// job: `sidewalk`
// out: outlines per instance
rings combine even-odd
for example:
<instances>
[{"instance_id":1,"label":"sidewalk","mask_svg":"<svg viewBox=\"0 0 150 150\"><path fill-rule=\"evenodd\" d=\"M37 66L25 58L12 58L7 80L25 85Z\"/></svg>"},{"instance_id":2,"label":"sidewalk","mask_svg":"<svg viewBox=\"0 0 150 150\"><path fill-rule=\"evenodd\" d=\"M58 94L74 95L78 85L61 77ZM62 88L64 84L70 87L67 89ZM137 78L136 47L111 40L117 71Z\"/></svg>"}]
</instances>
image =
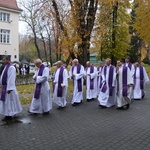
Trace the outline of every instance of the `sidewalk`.
<instances>
[{"instance_id":1,"label":"sidewalk","mask_svg":"<svg viewBox=\"0 0 150 150\"><path fill-rule=\"evenodd\" d=\"M99 109L97 101L89 102L88 104L85 100L80 106L72 107L69 102L66 109L62 110L56 110L57 107L54 103L53 109L48 116L36 115L31 115L27 113L29 105L23 105L23 112L19 115L18 120L22 120L22 123L16 123L8 125L0 125L0 150L150 150L150 91L150 84L147 84L146 87L147 91L145 99L140 101L133 101L133 102L129 110L116 110L114 106L114 108L104 109ZM2 117L0 115L0 120Z\"/></svg>"}]
</instances>

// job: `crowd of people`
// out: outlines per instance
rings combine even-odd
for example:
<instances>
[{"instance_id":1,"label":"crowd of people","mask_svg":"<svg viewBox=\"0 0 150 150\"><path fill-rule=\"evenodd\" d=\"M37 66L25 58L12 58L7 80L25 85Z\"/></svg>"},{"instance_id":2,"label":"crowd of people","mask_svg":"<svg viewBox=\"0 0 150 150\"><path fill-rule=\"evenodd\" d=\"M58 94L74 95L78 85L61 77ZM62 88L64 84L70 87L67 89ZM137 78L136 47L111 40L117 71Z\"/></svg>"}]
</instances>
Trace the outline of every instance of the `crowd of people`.
<instances>
[{"instance_id":1,"label":"crowd of people","mask_svg":"<svg viewBox=\"0 0 150 150\"><path fill-rule=\"evenodd\" d=\"M106 59L105 63L99 61L99 67L97 68L92 64L88 60L85 68L79 63L78 59L73 59L69 74L62 61L58 61L56 64L56 69L53 76L53 101L58 105L58 109L64 109L67 104L67 98L68 80L71 80L73 84L72 106L77 106L81 104L83 100L84 80L86 83L86 101L89 102L98 99L99 107L103 109L103 108L107 108L112 107L116 105L116 109L122 110L123 109L129 109L132 99L140 100L144 98L145 94L145 82L148 82L149 80L148 76L144 67L142 66L140 61L137 61L134 66L130 61L130 57L126 56L124 64L122 60L118 60L116 67L111 64L111 59L109 58ZM20 104L17 91L15 86L16 72L16 68L12 65L9 57L5 56L3 59L5 66L1 76L1 84L0 107L0 114L3 114L5 116L2 121L11 120L13 116L21 112L22 110L21 104ZM38 68L35 73L33 77L35 81L35 88L30 108L28 112L31 113L41 114L45 115L50 113L49 112L52 108L52 90L50 90L49 79L49 68L44 65L40 59L35 60L35 66Z\"/></svg>"}]
</instances>

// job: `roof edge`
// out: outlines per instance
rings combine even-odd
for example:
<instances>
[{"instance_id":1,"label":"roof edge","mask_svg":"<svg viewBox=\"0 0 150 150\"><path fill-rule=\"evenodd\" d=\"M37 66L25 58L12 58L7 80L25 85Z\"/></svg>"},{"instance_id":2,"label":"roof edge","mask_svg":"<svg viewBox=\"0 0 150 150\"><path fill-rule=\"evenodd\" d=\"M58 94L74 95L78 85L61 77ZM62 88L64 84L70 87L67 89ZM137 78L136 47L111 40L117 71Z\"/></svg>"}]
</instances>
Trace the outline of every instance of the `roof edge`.
<instances>
[{"instance_id":1,"label":"roof edge","mask_svg":"<svg viewBox=\"0 0 150 150\"><path fill-rule=\"evenodd\" d=\"M21 13L23 10L19 8L17 9L13 8L0 5L0 8L6 10L8 10L16 12Z\"/></svg>"}]
</instances>

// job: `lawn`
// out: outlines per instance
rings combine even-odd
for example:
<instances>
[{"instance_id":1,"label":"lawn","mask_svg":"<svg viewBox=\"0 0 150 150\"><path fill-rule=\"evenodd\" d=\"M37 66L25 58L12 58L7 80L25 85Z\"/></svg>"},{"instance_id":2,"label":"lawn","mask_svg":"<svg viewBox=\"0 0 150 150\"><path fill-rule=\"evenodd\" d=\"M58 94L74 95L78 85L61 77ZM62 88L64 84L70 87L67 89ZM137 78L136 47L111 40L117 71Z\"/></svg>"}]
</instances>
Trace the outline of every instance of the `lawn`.
<instances>
[{"instance_id":1,"label":"lawn","mask_svg":"<svg viewBox=\"0 0 150 150\"><path fill-rule=\"evenodd\" d=\"M145 68L150 79L150 65L146 64L143 64L143 65Z\"/></svg>"}]
</instances>

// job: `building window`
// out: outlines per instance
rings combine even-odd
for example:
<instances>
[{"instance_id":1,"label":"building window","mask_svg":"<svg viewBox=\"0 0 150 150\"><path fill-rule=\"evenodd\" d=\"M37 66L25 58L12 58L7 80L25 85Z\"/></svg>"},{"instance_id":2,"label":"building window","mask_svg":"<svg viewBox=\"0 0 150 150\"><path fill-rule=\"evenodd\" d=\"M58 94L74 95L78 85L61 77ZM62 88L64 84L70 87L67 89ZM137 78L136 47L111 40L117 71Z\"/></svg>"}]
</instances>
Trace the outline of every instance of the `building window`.
<instances>
[{"instance_id":1,"label":"building window","mask_svg":"<svg viewBox=\"0 0 150 150\"><path fill-rule=\"evenodd\" d=\"M0 29L0 43L9 44L10 42L10 30Z\"/></svg>"},{"instance_id":2,"label":"building window","mask_svg":"<svg viewBox=\"0 0 150 150\"><path fill-rule=\"evenodd\" d=\"M10 22L10 14L6 13L0 12L0 21L6 22Z\"/></svg>"},{"instance_id":3,"label":"building window","mask_svg":"<svg viewBox=\"0 0 150 150\"><path fill-rule=\"evenodd\" d=\"M14 55L15 60L17 57L17 55Z\"/></svg>"}]
</instances>

